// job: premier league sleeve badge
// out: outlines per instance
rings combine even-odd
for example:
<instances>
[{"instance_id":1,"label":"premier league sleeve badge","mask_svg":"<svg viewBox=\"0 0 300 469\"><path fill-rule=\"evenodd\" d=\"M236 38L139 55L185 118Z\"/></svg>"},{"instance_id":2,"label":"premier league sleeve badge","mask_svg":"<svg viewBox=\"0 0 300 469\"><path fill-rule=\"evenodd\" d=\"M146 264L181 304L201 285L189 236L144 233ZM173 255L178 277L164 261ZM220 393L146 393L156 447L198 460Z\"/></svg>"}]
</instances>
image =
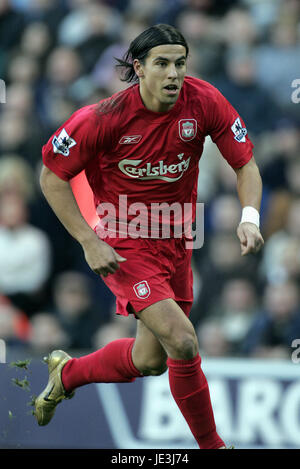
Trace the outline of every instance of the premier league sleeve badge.
<instances>
[{"instance_id":1,"label":"premier league sleeve badge","mask_svg":"<svg viewBox=\"0 0 300 469\"><path fill-rule=\"evenodd\" d=\"M52 141L53 149L54 153L59 153L66 157L69 156L70 151L70 148L76 145L76 141L70 137L64 128L63 129L58 136L57 138L55 135Z\"/></svg>"},{"instance_id":2,"label":"premier league sleeve badge","mask_svg":"<svg viewBox=\"0 0 300 469\"><path fill-rule=\"evenodd\" d=\"M234 135L234 138L237 142L242 143L246 142L247 129L243 127L241 121L239 117L236 119L231 127L231 129Z\"/></svg>"}]
</instances>

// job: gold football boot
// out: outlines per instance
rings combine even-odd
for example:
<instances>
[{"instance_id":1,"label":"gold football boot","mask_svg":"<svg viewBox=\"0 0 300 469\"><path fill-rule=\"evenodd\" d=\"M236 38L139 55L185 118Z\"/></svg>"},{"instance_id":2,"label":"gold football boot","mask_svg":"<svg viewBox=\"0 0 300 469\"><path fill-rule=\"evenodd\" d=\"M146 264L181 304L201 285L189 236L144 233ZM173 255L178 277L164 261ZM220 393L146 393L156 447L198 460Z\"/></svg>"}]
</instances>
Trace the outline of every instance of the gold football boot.
<instances>
[{"instance_id":1,"label":"gold football boot","mask_svg":"<svg viewBox=\"0 0 300 469\"><path fill-rule=\"evenodd\" d=\"M63 386L61 376L62 369L64 366L72 357L62 350L55 350L43 359L48 364L49 378L47 386L41 394L35 399L35 409L34 414L39 425L43 426L48 424L54 415L56 407L63 399L70 399L74 396L75 392L67 393Z\"/></svg>"}]
</instances>

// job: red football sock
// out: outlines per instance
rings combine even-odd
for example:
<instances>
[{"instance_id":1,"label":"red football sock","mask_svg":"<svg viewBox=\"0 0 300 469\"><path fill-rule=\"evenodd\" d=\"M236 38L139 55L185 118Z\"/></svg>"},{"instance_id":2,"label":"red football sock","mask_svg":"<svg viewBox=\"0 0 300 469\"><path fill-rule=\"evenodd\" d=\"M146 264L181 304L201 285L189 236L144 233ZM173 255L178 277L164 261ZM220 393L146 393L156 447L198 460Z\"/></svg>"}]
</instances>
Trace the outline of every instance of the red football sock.
<instances>
[{"instance_id":1,"label":"red football sock","mask_svg":"<svg viewBox=\"0 0 300 469\"><path fill-rule=\"evenodd\" d=\"M201 359L198 353L192 360L176 360L168 358L167 363L169 370L169 379L171 392L180 410L187 422L198 444L201 449L216 449L226 445L217 433L210 397L207 381L201 367Z\"/></svg>"},{"instance_id":2,"label":"red football sock","mask_svg":"<svg viewBox=\"0 0 300 469\"><path fill-rule=\"evenodd\" d=\"M142 377L143 375L136 368L133 363L131 353L135 338L124 338L113 341L97 351L83 357L70 359L63 368L62 373L62 382L66 391L69 392L80 386L87 384L100 382L104 383L123 382L130 382L134 381L136 377Z\"/></svg>"}]
</instances>

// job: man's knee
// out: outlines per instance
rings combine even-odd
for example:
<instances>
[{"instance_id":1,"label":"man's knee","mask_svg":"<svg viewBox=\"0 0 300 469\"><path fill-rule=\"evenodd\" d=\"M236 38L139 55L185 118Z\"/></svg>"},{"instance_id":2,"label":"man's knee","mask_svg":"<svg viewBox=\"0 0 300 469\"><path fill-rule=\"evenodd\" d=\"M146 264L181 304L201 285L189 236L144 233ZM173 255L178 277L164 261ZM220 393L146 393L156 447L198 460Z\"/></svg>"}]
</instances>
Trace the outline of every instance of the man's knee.
<instances>
[{"instance_id":1,"label":"man's knee","mask_svg":"<svg viewBox=\"0 0 300 469\"><path fill-rule=\"evenodd\" d=\"M169 356L174 357L178 359L189 360L196 356L198 352L198 343L196 334L193 330L192 332L179 332L173 339L169 347Z\"/></svg>"},{"instance_id":2,"label":"man's knee","mask_svg":"<svg viewBox=\"0 0 300 469\"><path fill-rule=\"evenodd\" d=\"M173 299L166 299L152 305L139 313L140 318L143 322L155 335L163 347L169 358L188 360L197 355L198 351L198 340L193 325Z\"/></svg>"},{"instance_id":3,"label":"man's knee","mask_svg":"<svg viewBox=\"0 0 300 469\"><path fill-rule=\"evenodd\" d=\"M158 376L164 373L167 369L166 359L162 360L163 359L149 359L145 365L144 365L142 370L140 370L143 375L146 376L152 375L153 376Z\"/></svg>"}]
</instances>

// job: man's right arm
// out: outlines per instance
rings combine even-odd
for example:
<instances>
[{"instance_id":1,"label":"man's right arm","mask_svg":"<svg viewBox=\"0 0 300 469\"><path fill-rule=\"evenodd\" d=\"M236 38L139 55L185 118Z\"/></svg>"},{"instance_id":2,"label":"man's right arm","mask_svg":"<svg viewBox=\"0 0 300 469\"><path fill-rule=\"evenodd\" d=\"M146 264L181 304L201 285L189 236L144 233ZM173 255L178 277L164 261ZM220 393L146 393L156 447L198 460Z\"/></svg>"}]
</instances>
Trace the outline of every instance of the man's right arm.
<instances>
[{"instance_id":1,"label":"man's right arm","mask_svg":"<svg viewBox=\"0 0 300 469\"><path fill-rule=\"evenodd\" d=\"M82 216L71 188L69 182L63 180L45 166L43 166L40 178L40 183L43 194L56 215L67 230L81 245L84 251L86 261L92 270L97 274L106 276L110 273L114 273L119 267L119 262L124 262L126 259L119 255L115 250L102 240L100 240Z\"/></svg>"}]
</instances>

